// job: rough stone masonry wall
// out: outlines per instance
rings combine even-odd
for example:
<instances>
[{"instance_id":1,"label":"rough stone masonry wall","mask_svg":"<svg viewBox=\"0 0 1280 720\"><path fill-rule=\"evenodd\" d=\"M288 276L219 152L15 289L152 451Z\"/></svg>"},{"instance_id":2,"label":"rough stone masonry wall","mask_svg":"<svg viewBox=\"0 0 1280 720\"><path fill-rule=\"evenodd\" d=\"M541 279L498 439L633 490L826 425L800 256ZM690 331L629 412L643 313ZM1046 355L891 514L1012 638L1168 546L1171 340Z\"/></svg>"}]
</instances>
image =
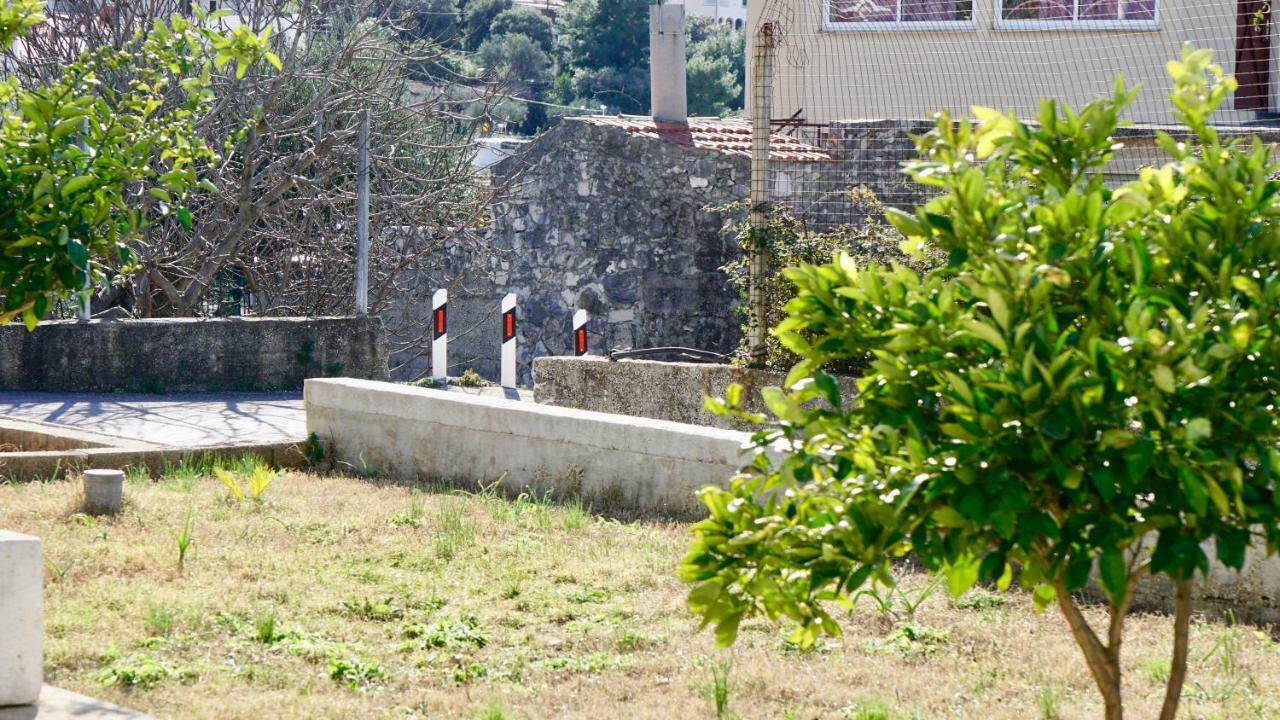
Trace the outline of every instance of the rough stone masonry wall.
<instances>
[{"instance_id":1,"label":"rough stone masonry wall","mask_svg":"<svg viewBox=\"0 0 1280 720\"><path fill-rule=\"evenodd\" d=\"M519 295L518 361L522 384L531 384L531 363L534 357L570 354L571 315L579 307L591 312L590 341L593 353L616 348L684 345L726 353L736 348L743 318L735 310L740 301L719 268L741 253L725 222L742 215L720 209L749 196L749 158L679 146L568 118L518 155L495 167L501 177L520 176L512 198L494 207L490 241L479 245L455 245L443 254L440 271L417 280L430 288L450 289L450 376L470 368L491 379L498 377L499 338L498 309L502 296L511 291ZM813 141L838 160L824 163L772 163L770 200L788 206L814 230L861 222L865 215L848 198L850 187L869 187L886 205L906 208L927 201L932 192L901 173L901 164L916 156L913 138L934 127L925 120L861 120L835 122ZM1166 161L1155 142L1155 127L1132 127L1118 133L1124 145L1107 173L1107 183L1115 187L1135 177L1140 167ZM396 379L410 379L428 373L428 353L392 357ZM425 301L417 307L400 306L393 309L417 335L430 331L431 313ZM1268 142L1280 141L1280 130L1264 128L1229 128L1227 134L1259 134Z\"/></svg>"},{"instance_id":2,"label":"rough stone masonry wall","mask_svg":"<svg viewBox=\"0 0 1280 720\"><path fill-rule=\"evenodd\" d=\"M387 379L386 337L378 318L231 318L214 320L178 319L42 323L33 333L18 325L0 326L0 389L44 391L124 391L147 392L299 390L306 378L332 376Z\"/></svg>"},{"instance_id":3,"label":"rough stone masonry wall","mask_svg":"<svg viewBox=\"0 0 1280 720\"><path fill-rule=\"evenodd\" d=\"M568 118L518 156L495 167L500 175L521 173L514 197L494 207L491 237L485 247L453 248L442 271L419 281L450 289L450 375L469 367L492 379L497 376L499 348L498 306L508 291L519 296L518 361L523 384L530 384L533 357L571 353L571 317L577 308L591 313L590 343L595 353L604 349L682 345L728 353L737 346L742 318L734 311L739 301L721 267L741 252L725 225L736 213L722 208L749 196L749 159L673 145ZM410 361L397 378L426 372L426 358L392 358ZM429 308L396 309L420 316L425 327L430 321Z\"/></svg>"},{"instance_id":4,"label":"rough stone masonry wall","mask_svg":"<svg viewBox=\"0 0 1280 720\"><path fill-rule=\"evenodd\" d=\"M731 365L627 360L613 362L597 357L545 357L535 360L534 367L535 380L534 401L541 404L730 429L744 429L728 419L713 415L704 409L704 397L723 397L730 384L742 385L745 409L754 412L767 412L759 392L764 388L784 385L785 372L743 368ZM856 379L841 376L838 380L846 397L851 397L856 391Z\"/></svg>"}]
</instances>

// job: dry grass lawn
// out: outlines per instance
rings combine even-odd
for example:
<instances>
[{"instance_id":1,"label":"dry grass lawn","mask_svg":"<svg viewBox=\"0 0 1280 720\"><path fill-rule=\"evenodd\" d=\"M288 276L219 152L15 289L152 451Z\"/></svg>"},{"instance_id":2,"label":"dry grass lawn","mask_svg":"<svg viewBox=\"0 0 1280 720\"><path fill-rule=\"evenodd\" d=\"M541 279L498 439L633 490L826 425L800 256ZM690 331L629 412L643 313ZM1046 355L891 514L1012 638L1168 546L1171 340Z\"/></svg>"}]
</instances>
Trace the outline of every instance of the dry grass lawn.
<instances>
[{"instance_id":1,"label":"dry grass lawn","mask_svg":"<svg viewBox=\"0 0 1280 720\"><path fill-rule=\"evenodd\" d=\"M919 597L928 577L906 574L904 597L886 617L867 599L844 622L845 635L805 653L787 645L782 628L758 621L747 627L733 650L719 651L684 608L684 588L674 573L689 538L686 524L601 520L575 506L418 490L355 478L286 474L268 489L263 502L233 502L221 483L186 467L159 480L131 478L125 512L111 520L78 515L75 483L0 485L0 526L44 538L46 557L46 670L48 682L162 716L180 718L715 718L717 684L725 688L724 718L979 718L983 720L1100 717L1100 706L1075 648L1057 614L1035 615L1026 596L975 591L956 603L937 591L908 619L904 606ZM1280 718L1280 647L1264 629L1203 621L1193 625L1192 666L1183 715L1188 718ZM1168 665L1167 617L1137 616L1126 639L1129 702L1133 718L1154 717ZM177 545L189 507L192 544L180 568Z\"/></svg>"}]
</instances>

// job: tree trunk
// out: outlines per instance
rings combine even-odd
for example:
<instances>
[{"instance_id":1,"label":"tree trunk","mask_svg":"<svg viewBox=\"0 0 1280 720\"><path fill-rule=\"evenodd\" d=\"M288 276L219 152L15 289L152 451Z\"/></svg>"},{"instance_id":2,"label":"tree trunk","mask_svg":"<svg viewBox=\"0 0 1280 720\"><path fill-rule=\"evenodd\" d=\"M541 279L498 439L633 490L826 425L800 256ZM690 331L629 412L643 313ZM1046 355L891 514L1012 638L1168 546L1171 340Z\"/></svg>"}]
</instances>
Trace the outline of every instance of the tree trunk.
<instances>
[{"instance_id":1,"label":"tree trunk","mask_svg":"<svg viewBox=\"0 0 1280 720\"><path fill-rule=\"evenodd\" d=\"M1118 646L1114 650L1103 644L1090 626L1063 583L1058 581L1055 588L1060 609L1068 623L1074 638L1081 649L1098 689L1104 700L1105 720L1123 720L1124 713L1121 691L1121 675ZM1123 617L1117 618L1113 612L1113 627L1118 624L1117 631L1122 629Z\"/></svg>"},{"instance_id":2,"label":"tree trunk","mask_svg":"<svg viewBox=\"0 0 1280 720\"><path fill-rule=\"evenodd\" d=\"M1169 679L1166 688L1165 698L1159 720L1174 720L1179 704L1187 669L1191 607L1191 585L1188 579L1180 579L1175 582L1174 646Z\"/></svg>"}]
</instances>

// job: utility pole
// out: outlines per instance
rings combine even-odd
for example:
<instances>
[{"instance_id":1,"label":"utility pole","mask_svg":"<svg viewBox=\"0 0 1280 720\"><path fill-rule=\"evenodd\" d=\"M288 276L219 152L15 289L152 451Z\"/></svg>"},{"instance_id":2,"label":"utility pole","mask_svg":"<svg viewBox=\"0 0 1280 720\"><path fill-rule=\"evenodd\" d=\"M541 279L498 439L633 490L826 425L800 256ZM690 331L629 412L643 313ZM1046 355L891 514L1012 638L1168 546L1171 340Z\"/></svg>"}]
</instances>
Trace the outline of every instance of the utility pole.
<instances>
[{"instance_id":1,"label":"utility pole","mask_svg":"<svg viewBox=\"0 0 1280 720\"><path fill-rule=\"evenodd\" d=\"M356 300L356 316L365 317L368 313L369 237L369 182L370 166L369 155L370 111L366 108L363 115L359 133L359 148L357 196L357 255L355 288Z\"/></svg>"},{"instance_id":2,"label":"utility pole","mask_svg":"<svg viewBox=\"0 0 1280 720\"><path fill-rule=\"evenodd\" d=\"M752 164L749 219L751 236L749 252L748 329L748 347L751 365L763 365L767 358L766 337L767 299L763 287L766 277L766 259L760 236L769 223L767 212L773 81L774 31L772 23L764 23L760 27L754 43L752 74L753 85L752 104Z\"/></svg>"}]
</instances>

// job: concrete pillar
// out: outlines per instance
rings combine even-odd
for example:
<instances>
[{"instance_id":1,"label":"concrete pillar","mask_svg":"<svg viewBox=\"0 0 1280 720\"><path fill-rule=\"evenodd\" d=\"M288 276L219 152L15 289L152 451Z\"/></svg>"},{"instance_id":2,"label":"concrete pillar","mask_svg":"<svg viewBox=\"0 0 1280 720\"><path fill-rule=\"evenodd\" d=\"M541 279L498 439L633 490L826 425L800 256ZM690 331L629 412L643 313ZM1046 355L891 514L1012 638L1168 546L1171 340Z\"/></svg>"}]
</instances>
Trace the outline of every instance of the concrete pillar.
<instances>
[{"instance_id":1,"label":"concrete pillar","mask_svg":"<svg viewBox=\"0 0 1280 720\"><path fill-rule=\"evenodd\" d=\"M122 497L125 475L123 471L107 469L85 470L83 474L83 482L85 498L84 505L84 512L93 515L113 515L119 512L122 506Z\"/></svg>"},{"instance_id":2,"label":"concrete pillar","mask_svg":"<svg viewBox=\"0 0 1280 720\"><path fill-rule=\"evenodd\" d=\"M43 561L41 541L37 538L0 529L0 707L33 704L39 699L43 679L42 668Z\"/></svg>"},{"instance_id":3,"label":"concrete pillar","mask_svg":"<svg viewBox=\"0 0 1280 720\"><path fill-rule=\"evenodd\" d=\"M683 124L689 120L687 111L685 9L682 4L650 5L651 81L652 113L655 120Z\"/></svg>"}]
</instances>

